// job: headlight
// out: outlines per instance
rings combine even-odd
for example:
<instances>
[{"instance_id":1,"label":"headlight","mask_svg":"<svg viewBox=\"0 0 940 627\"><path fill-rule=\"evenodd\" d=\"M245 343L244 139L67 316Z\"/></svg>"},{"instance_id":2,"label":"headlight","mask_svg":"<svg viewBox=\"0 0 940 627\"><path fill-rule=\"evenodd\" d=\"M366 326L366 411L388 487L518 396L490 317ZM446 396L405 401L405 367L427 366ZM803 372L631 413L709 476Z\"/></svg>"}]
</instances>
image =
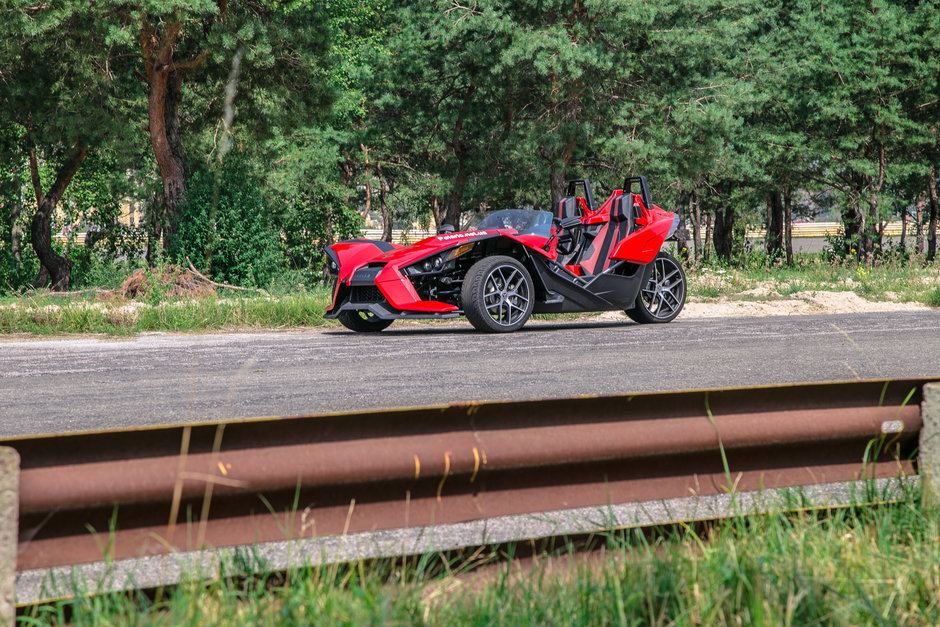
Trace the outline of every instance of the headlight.
<instances>
[{"instance_id":1,"label":"headlight","mask_svg":"<svg viewBox=\"0 0 940 627\"><path fill-rule=\"evenodd\" d=\"M475 244L473 243L468 243L452 249L445 253L445 261L448 261L460 256L472 250Z\"/></svg>"},{"instance_id":2,"label":"headlight","mask_svg":"<svg viewBox=\"0 0 940 627\"><path fill-rule=\"evenodd\" d=\"M435 256L426 258L412 265L405 268L405 273L409 276L413 276L438 272L443 270L448 262L472 250L474 246L473 242L453 248Z\"/></svg>"}]
</instances>

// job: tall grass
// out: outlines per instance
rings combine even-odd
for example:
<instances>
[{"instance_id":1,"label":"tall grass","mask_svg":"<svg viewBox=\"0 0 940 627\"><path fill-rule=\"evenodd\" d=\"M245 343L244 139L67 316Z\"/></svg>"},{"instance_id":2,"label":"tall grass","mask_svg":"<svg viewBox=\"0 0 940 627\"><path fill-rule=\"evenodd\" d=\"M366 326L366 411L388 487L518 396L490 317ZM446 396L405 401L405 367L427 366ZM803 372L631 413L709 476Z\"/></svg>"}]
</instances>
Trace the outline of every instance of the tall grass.
<instances>
[{"instance_id":1,"label":"tall grass","mask_svg":"<svg viewBox=\"0 0 940 627\"><path fill-rule=\"evenodd\" d=\"M731 266L715 263L688 268L689 294L692 299L735 298L746 300L788 298L800 292L825 291L853 292L869 300L880 300L904 302L916 302L936 306L940 300L940 266L898 261L886 262L872 267L849 261L838 263L828 262L818 255L797 255L794 266L773 265Z\"/></svg>"},{"instance_id":2,"label":"tall grass","mask_svg":"<svg viewBox=\"0 0 940 627\"><path fill-rule=\"evenodd\" d=\"M882 625L935 625L940 621L940 511L922 506L917 492L911 488L900 503L875 506L746 516L709 524L608 532L600 537L599 559L585 559L567 549L539 553L531 563L513 558L514 546L456 554L317 567L260 576L228 577L183 584L158 600L138 592L83 598L30 608L21 617L22 624L45 624L69 621L80 624L465 625ZM493 561L498 551L502 559L481 572L472 567Z\"/></svg>"},{"instance_id":3,"label":"tall grass","mask_svg":"<svg viewBox=\"0 0 940 627\"><path fill-rule=\"evenodd\" d=\"M279 297L241 296L222 298L215 295L191 299L182 298L161 300L96 300L93 293L85 297L62 297L51 295L0 303L0 334L23 333L46 335L69 333L99 333L123 335L152 331L171 331L188 332L208 330L269 329L315 326L324 324L323 314L330 301L330 293L325 289L315 289L309 292L297 293Z\"/></svg>"}]
</instances>

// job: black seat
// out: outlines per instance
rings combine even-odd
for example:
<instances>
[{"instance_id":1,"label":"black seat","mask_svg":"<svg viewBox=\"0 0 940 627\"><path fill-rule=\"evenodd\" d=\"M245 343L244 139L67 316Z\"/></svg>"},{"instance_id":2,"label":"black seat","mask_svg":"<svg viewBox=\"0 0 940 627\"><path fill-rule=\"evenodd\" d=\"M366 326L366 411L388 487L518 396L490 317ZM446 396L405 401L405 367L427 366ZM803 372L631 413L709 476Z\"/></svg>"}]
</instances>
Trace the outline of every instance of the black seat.
<instances>
[{"instance_id":1,"label":"black seat","mask_svg":"<svg viewBox=\"0 0 940 627\"><path fill-rule=\"evenodd\" d=\"M555 216L559 221L572 217L583 218L583 212L577 197L571 196L566 197L562 197L555 206Z\"/></svg>"},{"instance_id":2,"label":"black seat","mask_svg":"<svg viewBox=\"0 0 940 627\"><path fill-rule=\"evenodd\" d=\"M558 237L557 247L558 255L557 262L563 265L576 263L575 259L579 257L583 242L583 230L580 226L562 230ZM581 202L574 196L560 198L555 208L555 218L560 222L572 218L582 219L584 214Z\"/></svg>"},{"instance_id":3,"label":"black seat","mask_svg":"<svg viewBox=\"0 0 940 627\"><path fill-rule=\"evenodd\" d=\"M634 223L634 195L627 193L614 198L608 215L608 219L585 247L579 261L582 269L586 274L598 274L608 268L610 264L610 256L616 246L632 232Z\"/></svg>"}]
</instances>

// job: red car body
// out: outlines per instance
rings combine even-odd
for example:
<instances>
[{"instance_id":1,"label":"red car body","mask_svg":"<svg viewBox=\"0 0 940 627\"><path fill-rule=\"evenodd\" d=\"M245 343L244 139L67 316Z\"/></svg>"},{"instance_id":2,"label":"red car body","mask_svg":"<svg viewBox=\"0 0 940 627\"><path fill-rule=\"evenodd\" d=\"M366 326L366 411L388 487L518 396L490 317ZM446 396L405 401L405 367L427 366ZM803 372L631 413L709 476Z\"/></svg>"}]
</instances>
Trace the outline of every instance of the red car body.
<instances>
[{"instance_id":1,"label":"red car body","mask_svg":"<svg viewBox=\"0 0 940 627\"><path fill-rule=\"evenodd\" d=\"M652 204L642 176L627 180L623 189L614 190L600 207L594 207L590 182L582 179L569 184L569 195L557 202L554 213L534 210L507 210L490 213L463 232L443 232L409 246L359 239L340 242L327 248L331 271L335 274L332 304L325 314L358 331L379 331L398 318L449 318L465 314L478 329L489 331L512 331L520 328L531 313L623 310L644 322L665 322L675 317L685 300L685 276L677 262L660 248L676 229L678 217ZM665 258L672 292L666 304L669 311L657 316L657 302L643 303L643 288L655 278L655 260ZM641 194L630 193L630 184L640 184ZM579 185L583 186L584 195L573 195Z\"/></svg>"}]
</instances>

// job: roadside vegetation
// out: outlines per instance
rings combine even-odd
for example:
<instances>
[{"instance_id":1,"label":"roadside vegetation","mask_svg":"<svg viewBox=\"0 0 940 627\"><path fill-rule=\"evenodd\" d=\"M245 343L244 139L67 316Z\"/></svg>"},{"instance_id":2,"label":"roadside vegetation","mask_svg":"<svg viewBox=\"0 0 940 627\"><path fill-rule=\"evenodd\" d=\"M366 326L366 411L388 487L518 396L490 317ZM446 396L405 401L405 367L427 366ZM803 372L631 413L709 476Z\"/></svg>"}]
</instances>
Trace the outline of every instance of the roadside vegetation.
<instances>
[{"instance_id":1,"label":"roadside vegetation","mask_svg":"<svg viewBox=\"0 0 940 627\"><path fill-rule=\"evenodd\" d=\"M45 335L68 334L130 335L148 332L193 332L291 329L334 324L322 316L331 299L330 286L321 282L306 286L298 274L285 273L268 283L267 289L235 289L210 282L176 266L164 265L153 268L110 267L96 275L102 284L66 293L35 290L0 297L0 335L21 334ZM799 298L805 292L852 292L869 301L908 302L940 307L940 266L899 260L868 267L851 260L833 261L824 254L797 255L794 265L768 263L763 257L736 265L717 262L699 262L688 269L690 302L742 301L770 301Z\"/></svg>"},{"instance_id":2,"label":"roadside vegetation","mask_svg":"<svg viewBox=\"0 0 940 627\"><path fill-rule=\"evenodd\" d=\"M146 332L196 332L201 331L297 328L324 324L323 314L330 301L330 290L321 284L308 288L302 283L294 283L289 291L275 282L270 286L271 292L262 289L248 290L224 287L188 270L166 265L160 267L138 269L106 287L92 287L63 294L46 290L30 291L23 295L0 297L0 334L23 333L42 335L70 333L97 333L124 335ZM111 275L116 279L122 275L116 272Z\"/></svg>"},{"instance_id":3,"label":"roadside vegetation","mask_svg":"<svg viewBox=\"0 0 940 627\"><path fill-rule=\"evenodd\" d=\"M918 263L916 259L908 261L890 261L871 267L859 264L853 260L833 260L824 254L797 254L793 265L752 263L732 264L700 264L688 270L690 300L694 302L707 302L719 299L745 301L754 300L767 301L786 299L805 292L852 292L869 301L911 302L940 308L940 266Z\"/></svg>"},{"instance_id":4,"label":"roadside vegetation","mask_svg":"<svg viewBox=\"0 0 940 627\"><path fill-rule=\"evenodd\" d=\"M594 537L595 550L589 557L561 541L559 549L538 545L534 559L519 558L524 546L494 547L461 553L308 568L264 575L237 573L210 581L191 582L156 593L133 592L84 597L24 609L19 624L191 624L214 625L258 624L403 625L808 625L935 625L940 621L940 510L922 505L917 488L910 488L898 503L820 511L746 516L713 523L611 532Z\"/></svg>"}]
</instances>

